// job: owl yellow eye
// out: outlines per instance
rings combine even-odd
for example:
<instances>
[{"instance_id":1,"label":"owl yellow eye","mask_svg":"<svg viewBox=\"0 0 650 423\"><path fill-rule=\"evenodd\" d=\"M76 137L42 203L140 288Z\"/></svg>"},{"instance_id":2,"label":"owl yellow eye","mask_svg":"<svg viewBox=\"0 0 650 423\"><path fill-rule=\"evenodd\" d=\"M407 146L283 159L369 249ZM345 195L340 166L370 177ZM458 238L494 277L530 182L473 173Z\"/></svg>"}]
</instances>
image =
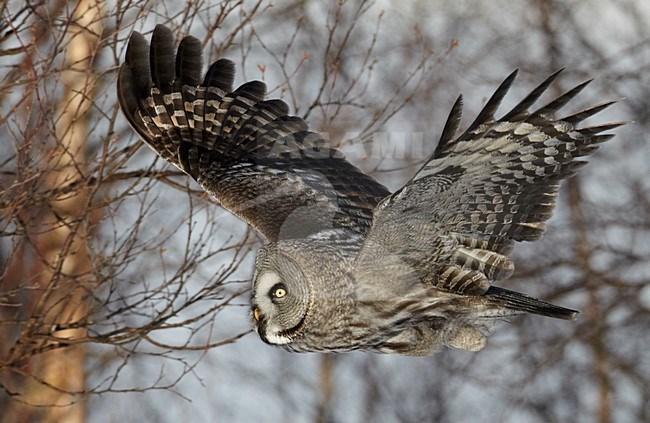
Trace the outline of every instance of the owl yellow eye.
<instances>
[{"instance_id":1,"label":"owl yellow eye","mask_svg":"<svg viewBox=\"0 0 650 423\"><path fill-rule=\"evenodd\" d=\"M278 284L273 287L271 291L271 295L274 299L278 299L282 298L286 296L287 292L286 288L282 284Z\"/></svg>"}]
</instances>

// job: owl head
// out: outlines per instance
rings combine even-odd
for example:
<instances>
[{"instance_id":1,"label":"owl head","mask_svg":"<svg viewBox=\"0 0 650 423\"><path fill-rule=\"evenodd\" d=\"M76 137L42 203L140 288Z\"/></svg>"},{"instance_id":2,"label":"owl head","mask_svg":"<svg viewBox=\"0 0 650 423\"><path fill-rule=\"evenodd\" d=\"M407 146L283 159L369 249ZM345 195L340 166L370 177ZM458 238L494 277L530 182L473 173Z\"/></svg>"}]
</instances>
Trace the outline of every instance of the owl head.
<instances>
[{"instance_id":1,"label":"owl head","mask_svg":"<svg viewBox=\"0 0 650 423\"><path fill-rule=\"evenodd\" d=\"M352 309L353 295L353 284L348 278L347 272L340 266L345 262L331 246L326 246L307 240L285 240L262 247L257 254L251 299L251 321L254 328L264 342L294 351L318 351L340 340L341 331L346 325L339 316L346 314L341 311ZM330 281L338 280L334 287ZM332 255L328 260L323 258Z\"/></svg>"},{"instance_id":2,"label":"owl head","mask_svg":"<svg viewBox=\"0 0 650 423\"><path fill-rule=\"evenodd\" d=\"M308 276L304 274L299 263L274 246L270 245L261 249L257 255L251 302L253 326L262 340L270 344L279 345L286 345L299 338L305 329L310 312L313 307L313 287Z\"/></svg>"}]
</instances>

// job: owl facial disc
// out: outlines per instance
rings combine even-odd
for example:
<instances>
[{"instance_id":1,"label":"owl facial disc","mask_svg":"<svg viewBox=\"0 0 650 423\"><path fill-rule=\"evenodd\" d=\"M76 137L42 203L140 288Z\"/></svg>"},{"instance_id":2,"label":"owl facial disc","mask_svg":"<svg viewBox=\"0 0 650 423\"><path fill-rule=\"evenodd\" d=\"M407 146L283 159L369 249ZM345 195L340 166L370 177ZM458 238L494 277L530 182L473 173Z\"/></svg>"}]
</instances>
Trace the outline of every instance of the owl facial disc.
<instances>
[{"instance_id":1,"label":"owl facial disc","mask_svg":"<svg viewBox=\"0 0 650 423\"><path fill-rule=\"evenodd\" d=\"M253 303L252 314L254 320L253 325L260 337L266 342L271 344L280 345L287 344L292 342L294 333L301 328L303 320L298 321L298 324L294 327L286 325L291 323L291 315L284 310L290 309L294 301L295 296L293 292L286 284L278 273L269 270L261 273L256 281L252 303Z\"/></svg>"}]
</instances>

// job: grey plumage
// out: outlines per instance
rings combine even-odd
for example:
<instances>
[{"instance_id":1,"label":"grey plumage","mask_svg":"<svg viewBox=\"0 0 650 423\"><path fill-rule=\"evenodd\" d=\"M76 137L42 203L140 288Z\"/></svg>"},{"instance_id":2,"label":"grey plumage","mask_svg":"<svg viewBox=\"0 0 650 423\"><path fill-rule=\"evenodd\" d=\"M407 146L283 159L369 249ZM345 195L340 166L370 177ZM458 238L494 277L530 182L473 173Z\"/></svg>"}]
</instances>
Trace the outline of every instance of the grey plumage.
<instances>
[{"instance_id":1,"label":"grey plumage","mask_svg":"<svg viewBox=\"0 0 650 423\"><path fill-rule=\"evenodd\" d=\"M527 313L572 320L577 312L492 285L511 276L514 266L508 255L516 242L540 239L554 207L560 181L574 173L584 162L578 159L589 154L613 135L601 133L621 124L617 123L585 128L575 126L613 103L608 102L558 120L552 116L588 84L583 83L539 109L528 111L561 72L555 72L499 120L494 114L515 79L516 71L504 81L466 132L456 138L462 106L461 97L455 102L434 155L405 186L393 194L347 161L300 118L288 115L289 107L281 100L264 100L266 85L256 80L233 90L234 64L224 58L213 63L203 78L200 42L192 37L184 37L175 53L173 33L159 24L149 46L142 35L133 33L118 79L120 105L132 127L153 150L192 177L221 204L261 232L271 242L258 252L253 285L251 321L263 341L294 351L345 351L359 349L402 354L427 354L446 346L470 350L480 350L495 319Z\"/></svg>"}]
</instances>

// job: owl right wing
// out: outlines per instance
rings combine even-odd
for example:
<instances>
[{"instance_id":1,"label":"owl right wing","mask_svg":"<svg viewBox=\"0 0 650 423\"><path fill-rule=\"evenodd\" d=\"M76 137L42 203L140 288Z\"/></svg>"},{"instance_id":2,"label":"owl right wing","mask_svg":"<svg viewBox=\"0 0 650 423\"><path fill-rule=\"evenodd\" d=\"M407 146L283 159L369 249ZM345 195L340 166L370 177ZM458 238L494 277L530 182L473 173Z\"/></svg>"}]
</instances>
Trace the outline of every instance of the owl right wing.
<instances>
[{"instance_id":1,"label":"owl right wing","mask_svg":"<svg viewBox=\"0 0 650 423\"><path fill-rule=\"evenodd\" d=\"M615 102L607 102L561 119L555 119L552 115L583 89L589 81L581 84L533 112L527 111L558 75L559 71L549 77L503 117L497 120L493 116L515 77L516 71L504 81L466 132L458 138L453 138L459 123L462 103L460 96L451 112L434 155L405 186L381 202L375 210L373 224L356 261L356 277L379 280L387 275L411 276L410 280L424 281L443 291L466 295L493 295L511 303L519 302L519 309L525 308L528 297L491 286L492 282L508 278L514 270L513 264L507 256L516 241L534 241L542 236L555 204L560 181L574 173L585 162L577 159L595 151L598 144L609 139L614 135L599 135L604 131L617 127L619 123L577 129L578 123ZM570 311L548 309L547 314L556 317L572 317Z\"/></svg>"},{"instance_id":2,"label":"owl right wing","mask_svg":"<svg viewBox=\"0 0 650 423\"><path fill-rule=\"evenodd\" d=\"M248 82L233 91L234 63L225 59L216 60L202 78L202 50L200 42L192 36L184 37L176 51L172 32L161 24L155 28L150 46L141 34L135 32L129 41L125 63L121 66L118 79L118 95L121 107L130 124L146 144L162 157L191 176L223 206L255 228L270 241L286 238L306 237L324 230L342 228L362 235L366 233L372 221L372 212L378 202L390 193L383 186L351 164L337 150L328 148L322 136L309 130L303 119L288 115L288 106L281 100L264 100L266 85L259 81Z\"/></svg>"}]
</instances>

